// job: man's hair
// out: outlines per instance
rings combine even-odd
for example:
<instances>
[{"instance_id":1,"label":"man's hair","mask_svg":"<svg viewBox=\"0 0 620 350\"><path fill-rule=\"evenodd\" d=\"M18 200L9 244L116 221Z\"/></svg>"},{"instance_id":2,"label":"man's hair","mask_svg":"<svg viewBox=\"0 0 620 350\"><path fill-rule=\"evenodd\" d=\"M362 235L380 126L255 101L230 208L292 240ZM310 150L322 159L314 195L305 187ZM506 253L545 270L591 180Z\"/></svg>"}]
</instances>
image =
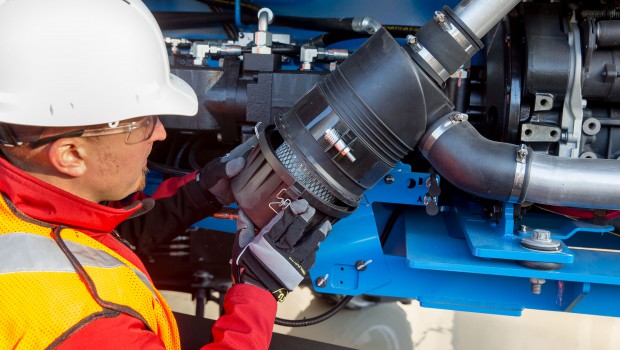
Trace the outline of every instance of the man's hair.
<instances>
[{"instance_id":1,"label":"man's hair","mask_svg":"<svg viewBox=\"0 0 620 350\"><path fill-rule=\"evenodd\" d=\"M32 149L26 145L14 147L0 146L3 154L5 158L12 164L20 169L28 172L32 172L36 171L40 169L42 164L40 157L36 157L42 152L42 149Z\"/></svg>"},{"instance_id":2,"label":"man's hair","mask_svg":"<svg viewBox=\"0 0 620 350\"><path fill-rule=\"evenodd\" d=\"M47 147L31 148L29 145L30 142L38 140L48 129L54 129L49 134L53 135L75 130L77 127L50 127L30 126L11 124L5 124L2 126L7 127L16 140L23 143L18 146L14 146L0 145L0 149L5 158L12 164L22 170L30 172L40 170L45 164L46 158L41 155Z\"/></svg>"}]
</instances>

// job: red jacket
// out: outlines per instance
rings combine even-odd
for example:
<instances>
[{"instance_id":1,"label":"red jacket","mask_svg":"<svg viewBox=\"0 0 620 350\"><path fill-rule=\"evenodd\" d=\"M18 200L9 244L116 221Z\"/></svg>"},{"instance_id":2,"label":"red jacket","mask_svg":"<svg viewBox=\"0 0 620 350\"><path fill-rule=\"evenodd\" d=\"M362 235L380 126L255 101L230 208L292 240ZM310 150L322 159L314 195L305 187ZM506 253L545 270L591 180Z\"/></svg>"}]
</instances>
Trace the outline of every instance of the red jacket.
<instances>
[{"instance_id":1,"label":"red jacket","mask_svg":"<svg viewBox=\"0 0 620 350\"><path fill-rule=\"evenodd\" d=\"M183 225L187 226L205 216L196 217L219 209L219 205L209 193L201 190L197 183L189 177L179 180L173 185L167 183L169 189L177 188L177 192L171 196L171 191L155 200L152 210L140 216L126 220L132 215L138 214L144 206L139 202L130 209L117 209L87 201L37 179L21 171L0 157L0 191L10 199L16 207L29 217L54 224L60 224L78 229L107 246L134 264L148 276L147 272L135 253L111 234L117 226L126 232L128 238L137 237L134 243L156 244L170 237L171 227L179 228ZM215 341L202 349L267 349L270 342L276 310L276 302L270 293L254 286L238 284L229 289L224 300L225 314L217 320L212 330ZM60 349L164 349L163 344L155 334L149 331L141 321L126 314L121 314L112 318L94 320L76 332L61 344ZM148 218L158 216L167 211L168 224L167 228L150 224ZM205 332L209 330L193 330L197 332Z\"/></svg>"}]
</instances>

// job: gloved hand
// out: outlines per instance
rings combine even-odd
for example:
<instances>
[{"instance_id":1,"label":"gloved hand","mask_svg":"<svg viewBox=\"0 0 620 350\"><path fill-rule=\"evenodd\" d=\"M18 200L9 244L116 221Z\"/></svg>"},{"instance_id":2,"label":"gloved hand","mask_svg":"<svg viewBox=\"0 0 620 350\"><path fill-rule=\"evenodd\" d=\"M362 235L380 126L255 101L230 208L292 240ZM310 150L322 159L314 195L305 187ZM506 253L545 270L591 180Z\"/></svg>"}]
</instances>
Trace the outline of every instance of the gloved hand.
<instances>
[{"instance_id":1,"label":"gloved hand","mask_svg":"<svg viewBox=\"0 0 620 350\"><path fill-rule=\"evenodd\" d=\"M241 172L245 165L245 159L241 157L226 161L222 161L222 158L216 158L211 161L197 174L196 181L198 181L203 189L212 193L222 205L227 205L233 203L235 200L231 188L230 179Z\"/></svg>"},{"instance_id":2,"label":"gloved hand","mask_svg":"<svg viewBox=\"0 0 620 350\"><path fill-rule=\"evenodd\" d=\"M232 274L234 283L246 283L258 286L271 292L277 301L282 302L288 293L299 285L308 271L314 264L319 243L323 241L332 228L330 222L325 220L306 231L306 229L316 211L307 201L302 199L292 202L289 207L279 213L254 237L254 226L244 213L240 210L237 224L237 234L233 248L232 261Z\"/></svg>"},{"instance_id":3,"label":"gloved hand","mask_svg":"<svg viewBox=\"0 0 620 350\"><path fill-rule=\"evenodd\" d=\"M240 173L243 169L245 165L245 158L249 155L252 150L258 143L258 138L254 136L236 147L223 157L214 159L207 164L197 175L196 180L200 183L203 190L207 190L213 194L222 205L228 205L235 201L231 188L230 179Z\"/></svg>"}]
</instances>

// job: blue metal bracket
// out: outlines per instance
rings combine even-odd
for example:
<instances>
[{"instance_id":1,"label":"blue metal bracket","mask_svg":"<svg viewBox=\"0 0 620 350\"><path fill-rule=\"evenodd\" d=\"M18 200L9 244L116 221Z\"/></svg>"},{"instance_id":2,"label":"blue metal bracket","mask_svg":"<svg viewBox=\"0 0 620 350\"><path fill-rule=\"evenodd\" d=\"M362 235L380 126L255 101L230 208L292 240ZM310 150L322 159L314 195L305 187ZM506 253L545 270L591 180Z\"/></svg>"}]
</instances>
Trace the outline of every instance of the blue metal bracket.
<instances>
[{"instance_id":1,"label":"blue metal bracket","mask_svg":"<svg viewBox=\"0 0 620 350\"><path fill-rule=\"evenodd\" d=\"M551 231L553 239L560 240L561 251L553 252L547 252L531 250L521 246L521 240L525 237L531 236L531 234L523 234L515 235L516 231L514 221L514 205L505 202L502 209L502 215L498 225L483 218L482 208L470 203L458 203L451 208L454 210L473 255L478 257L563 264L570 264L574 262L574 254L568 246L561 240L567 239L580 232L602 233L612 231L613 225L599 226L576 220L571 220L560 216L548 215L544 218L538 215L531 215L522 223L532 228L543 228Z\"/></svg>"},{"instance_id":2,"label":"blue metal bracket","mask_svg":"<svg viewBox=\"0 0 620 350\"><path fill-rule=\"evenodd\" d=\"M559 215L551 216L548 215L544 216L532 213L527 215L522 221L521 223L528 226L532 229L539 228L543 228L549 230L553 239L559 239L564 240L572 237L576 234L581 232L600 233L610 232L614 230L613 225L596 225L583 221L566 218ZM521 235L525 237L528 235Z\"/></svg>"},{"instance_id":3,"label":"blue metal bracket","mask_svg":"<svg viewBox=\"0 0 620 350\"><path fill-rule=\"evenodd\" d=\"M399 278L390 274L385 261L385 256L382 249L374 212L372 207L373 203L386 202L396 204L405 204L417 206L424 205L424 199L428 189L426 184L430 174L424 173L412 173L409 166L399 163L395 169L387 175L385 179L377 184L367 192L355 213L335 224L331 232L319 249L315 265L309 272L317 290L324 293L355 295L363 294L374 288L388 283L394 278ZM327 278L327 284L323 287L316 287L316 281L318 277ZM363 271L357 271L356 264L359 260L368 263Z\"/></svg>"},{"instance_id":4,"label":"blue metal bracket","mask_svg":"<svg viewBox=\"0 0 620 350\"><path fill-rule=\"evenodd\" d=\"M482 208L471 204L463 204L459 203L451 208L455 213L473 255L482 258L489 258L566 264L573 263L574 255L568 247L561 241L562 250L555 252L544 252L532 250L522 247L520 243L523 237L515 236L514 232L513 205L509 204L505 204L503 208L503 215L499 225L493 223L489 220L483 218L482 212Z\"/></svg>"}]
</instances>

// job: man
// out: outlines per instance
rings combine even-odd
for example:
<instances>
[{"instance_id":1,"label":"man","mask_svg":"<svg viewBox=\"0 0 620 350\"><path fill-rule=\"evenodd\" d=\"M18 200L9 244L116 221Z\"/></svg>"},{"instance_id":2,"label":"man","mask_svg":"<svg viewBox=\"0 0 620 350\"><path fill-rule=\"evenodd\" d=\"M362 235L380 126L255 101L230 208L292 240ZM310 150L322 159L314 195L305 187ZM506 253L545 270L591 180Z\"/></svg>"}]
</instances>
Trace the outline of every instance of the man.
<instances>
[{"instance_id":1,"label":"man","mask_svg":"<svg viewBox=\"0 0 620 350\"><path fill-rule=\"evenodd\" d=\"M166 133L157 115L167 114L192 116L197 112L197 97L187 84L169 73L167 54L159 28L147 8L137 0L0 0L0 192L0 348L179 349L180 342L174 317L133 250L117 232L143 247L170 238L170 234L216 211L233 200L228 179L243 169L244 159L212 163L195 174L176 181L172 192L119 209L99 204L119 200L144 187L146 160L154 142L165 139ZM302 199L280 213L255 238L252 223L242 220L234 249L232 269L235 283L225 296L225 314L214 324L214 342L204 348L262 349L268 347L278 300L298 283L312 263L318 244L332 227L326 221L311 229L307 226L315 211ZM283 261L291 266L274 268L273 261Z\"/></svg>"}]
</instances>

